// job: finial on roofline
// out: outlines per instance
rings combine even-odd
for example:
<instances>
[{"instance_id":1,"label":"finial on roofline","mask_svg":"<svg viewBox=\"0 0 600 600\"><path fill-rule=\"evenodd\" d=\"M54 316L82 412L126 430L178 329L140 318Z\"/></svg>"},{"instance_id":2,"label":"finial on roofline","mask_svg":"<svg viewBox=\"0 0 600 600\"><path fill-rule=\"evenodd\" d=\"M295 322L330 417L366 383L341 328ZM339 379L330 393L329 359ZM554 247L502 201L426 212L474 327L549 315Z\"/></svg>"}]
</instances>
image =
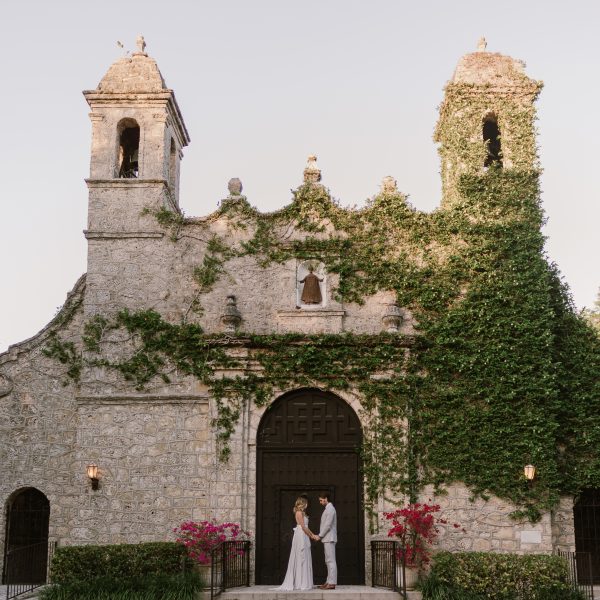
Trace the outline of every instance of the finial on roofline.
<instances>
[{"instance_id":1,"label":"finial on roofline","mask_svg":"<svg viewBox=\"0 0 600 600\"><path fill-rule=\"evenodd\" d=\"M321 172L317 165L317 155L309 155L306 167L304 170L304 183L318 183L321 179Z\"/></svg>"},{"instance_id":2,"label":"finial on roofline","mask_svg":"<svg viewBox=\"0 0 600 600\"><path fill-rule=\"evenodd\" d=\"M136 45L138 50L137 50L136 54L140 54L147 55L145 51L146 45L143 35L139 34L136 38Z\"/></svg>"}]
</instances>

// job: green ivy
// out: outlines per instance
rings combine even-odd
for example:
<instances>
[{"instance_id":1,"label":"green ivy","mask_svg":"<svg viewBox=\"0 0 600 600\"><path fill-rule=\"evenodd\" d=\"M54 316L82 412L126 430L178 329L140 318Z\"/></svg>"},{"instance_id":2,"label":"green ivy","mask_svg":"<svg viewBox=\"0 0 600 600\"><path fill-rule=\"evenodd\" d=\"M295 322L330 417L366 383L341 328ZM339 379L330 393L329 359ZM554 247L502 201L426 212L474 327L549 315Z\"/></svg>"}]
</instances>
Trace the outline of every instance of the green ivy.
<instances>
[{"instance_id":1,"label":"green ivy","mask_svg":"<svg viewBox=\"0 0 600 600\"><path fill-rule=\"evenodd\" d=\"M476 135L484 105L468 99L471 89L453 88L443 109L437 134L446 170L450 157L460 157L464 168L446 171L444 209L427 214L417 212L400 192L381 193L360 210L343 209L320 184L304 184L295 191L292 203L278 212L261 215L244 200L225 200L217 212L201 223L162 211L155 215L174 240L206 234L210 221L222 221L230 231L208 237L203 261L192 273L200 300L224 274L232 260L253 258L261 268L294 260L320 260L337 279L336 298L345 303L364 304L375 292L393 292L399 305L410 311L418 324L417 336L377 335L207 335L197 323L167 323L156 311L143 310L96 317L86 324L80 350L54 336L46 351L68 366L71 379L78 380L85 364L116 370L139 390L158 377L168 383L172 369L207 384L218 409L214 424L223 460L245 402L266 406L280 390L306 386L360 394L364 429L363 458L366 494L370 506L386 490L415 498L422 487L431 483L439 491L456 480L466 483L475 496L507 498L519 508L513 516L538 520L542 511L554 507L560 495L600 486L600 343L590 326L575 312L564 284L545 256L533 123L535 115L527 103L539 92L539 85L523 86L523 98L498 98L493 108L503 116L504 139L513 167L481 169L486 145L460 132L461 116ZM112 330L125 329L132 341L118 358L108 359L103 347ZM537 481L529 487L522 476L522 465L532 462L537 468ZM242 347L248 352L243 359L234 351Z\"/></svg>"}]
</instances>

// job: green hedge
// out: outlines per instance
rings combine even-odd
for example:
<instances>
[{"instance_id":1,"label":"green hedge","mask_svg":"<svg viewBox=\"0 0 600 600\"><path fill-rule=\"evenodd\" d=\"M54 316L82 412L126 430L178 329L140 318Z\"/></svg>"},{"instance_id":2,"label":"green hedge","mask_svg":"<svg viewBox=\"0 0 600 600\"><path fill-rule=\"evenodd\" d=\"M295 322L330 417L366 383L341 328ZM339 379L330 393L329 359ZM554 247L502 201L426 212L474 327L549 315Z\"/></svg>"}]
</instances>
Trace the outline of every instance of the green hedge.
<instances>
[{"instance_id":1,"label":"green hedge","mask_svg":"<svg viewBox=\"0 0 600 600\"><path fill-rule=\"evenodd\" d=\"M423 584L423 600L578 600L582 598L581 593L571 590L567 578L567 564L561 557L548 555L526 555L466 552L460 553L440 552L435 555L430 576Z\"/></svg>"},{"instance_id":2,"label":"green hedge","mask_svg":"<svg viewBox=\"0 0 600 600\"><path fill-rule=\"evenodd\" d=\"M97 577L112 579L134 579L150 576L181 575L186 557L186 551L183 545L172 542L153 542L149 543L96 546L91 545L60 547L56 549L51 566L51 582L57 584L62 584L85 581Z\"/></svg>"},{"instance_id":3,"label":"green hedge","mask_svg":"<svg viewBox=\"0 0 600 600\"><path fill-rule=\"evenodd\" d=\"M198 574L192 573L175 575L150 575L142 578L126 579L118 579L101 577L84 581L79 581L45 587L40 594L41 600L184 600L195 600L199 591L203 588L203 583Z\"/></svg>"}]
</instances>

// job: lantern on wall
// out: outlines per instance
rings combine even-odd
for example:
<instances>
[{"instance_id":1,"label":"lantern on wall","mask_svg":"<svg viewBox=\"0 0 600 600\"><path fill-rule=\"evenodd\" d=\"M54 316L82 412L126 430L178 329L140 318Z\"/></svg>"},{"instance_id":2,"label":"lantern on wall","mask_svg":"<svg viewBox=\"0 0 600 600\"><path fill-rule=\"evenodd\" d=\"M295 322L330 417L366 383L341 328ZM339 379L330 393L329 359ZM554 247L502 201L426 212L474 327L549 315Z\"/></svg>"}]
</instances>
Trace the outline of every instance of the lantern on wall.
<instances>
[{"instance_id":1,"label":"lantern on wall","mask_svg":"<svg viewBox=\"0 0 600 600\"><path fill-rule=\"evenodd\" d=\"M87 467L87 475L91 482L92 490L98 490L99 485L98 472L98 466L94 464L88 464Z\"/></svg>"},{"instance_id":2,"label":"lantern on wall","mask_svg":"<svg viewBox=\"0 0 600 600\"><path fill-rule=\"evenodd\" d=\"M535 478L535 474L536 470L535 466L531 464L529 464L524 467L524 475L527 480L527 481L531 482Z\"/></svg>"}]
</instances>

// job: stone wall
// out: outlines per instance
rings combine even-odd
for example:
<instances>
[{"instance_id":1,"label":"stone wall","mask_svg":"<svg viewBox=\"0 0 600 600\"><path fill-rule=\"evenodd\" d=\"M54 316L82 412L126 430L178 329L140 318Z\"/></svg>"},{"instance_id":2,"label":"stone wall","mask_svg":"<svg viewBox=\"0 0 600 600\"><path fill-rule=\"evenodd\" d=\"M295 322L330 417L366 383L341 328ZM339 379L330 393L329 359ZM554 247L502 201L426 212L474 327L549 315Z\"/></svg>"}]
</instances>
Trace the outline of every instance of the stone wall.
<instances>
[{"instance_id":1,"label":"stone wall","mask_svg":"<svg viewBox=\"0 0 600 600\"><path fill-rule=\"evenodd\" d=\"M562 498L555 510L543 514L540 522L532 523L525 519L515 520L509 515L518 508L511 503L493 496L486 500L479 498L473 498L472 492L462 484L456 483L445 488L446 493L435 495L432 488L425 489L420 496L419 502L441 505L440 518L447 520L448 524L439 526L440 533L436 545L439 549L455 551L506 552L521 554L529 553L540 554L552 553L555 549L574 550L573 512L573 498ZM381 531L387 530L388 526L382 512L392 512L397 504L385 502L380 506L379 521ZM455 523L461 527L454 527Z\"/></svg>"},{"instance_id":2,"label":"stone wall","mask_svg":"<svg viewBox=\"0 0 600 600\"><path fill-rule=\"evenodd\" d=\"M51 501L49 539L68 539L78 518L77 509L82 495L75 484L78 476L75 452L78 419L74 386L65 385L65 367L58 362L43 355L41 350L45 345L51 332L60 326L66 340L76 340L82 324L82 316L80 307L86 279L82 277L68 298L65 306L50 325L33 338L14 346L0 356L0 371L3 388L0 392L0 510L0 553L4 551L7 503L18 490L33 487L41 491ZM69 321L61 326L61 321Z\"/></svg>"},{"instance_id":3,"label":"stone wall","mask_svg":"<svg viewBox=\"0 0 600 600\"><path fill-rule=\"evenodd\" d=\"M79 487L87 494L78 510L77 526L73 527L68 542L73 544L92 543L107 544L172 539L172 529L185 520L200 520L212 518L215 505L213 496L216 492L214 443L209 428L208 399L199 397L142 397L109 399L79 398L77 407L80 426L77 433L76 460ZM99 491L92 491L85 479L85 464L96 463L99 467Z\"/></svg>"}]
</instances>

